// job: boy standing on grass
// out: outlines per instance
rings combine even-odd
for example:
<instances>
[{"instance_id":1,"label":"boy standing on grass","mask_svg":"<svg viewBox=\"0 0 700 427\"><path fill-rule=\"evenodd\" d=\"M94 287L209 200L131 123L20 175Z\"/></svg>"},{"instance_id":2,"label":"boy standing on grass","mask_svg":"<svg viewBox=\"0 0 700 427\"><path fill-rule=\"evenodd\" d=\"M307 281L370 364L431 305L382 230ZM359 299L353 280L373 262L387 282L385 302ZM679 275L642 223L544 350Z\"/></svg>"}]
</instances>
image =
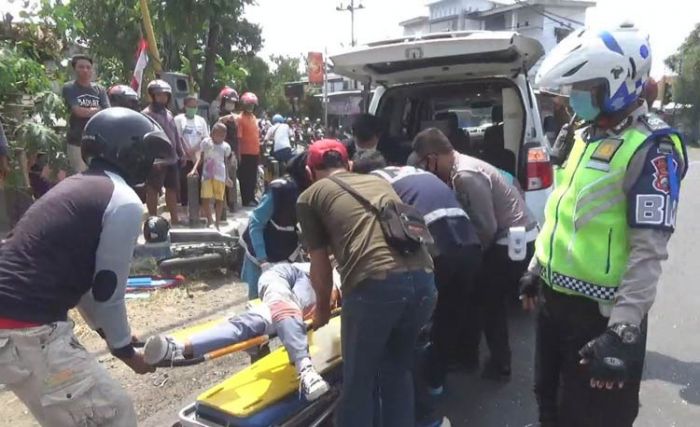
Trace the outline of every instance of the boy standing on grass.
<instances>
[{"instance_id":1,"label":"boy standing on grass","mask_svg":"<svg viewBox=\"0 0 700 427\"><path fill-rule=\"evenodd\" d=\"M200 154L198 154L196 163L192 171L189 175L196 176L200 162L203 166L202 170L201 191L202 204L207 220L207 228L212 224L211 208L210 203L213 198L215 202L215 212L216 216L214 224L218 230L221 219L226 186L231 186L233 182L228 178L227 165L232 153L230 145L224 141L227 129L223 123L218 123L213 126L210 137L202 141Z\"/></svg>"}]
</instances>

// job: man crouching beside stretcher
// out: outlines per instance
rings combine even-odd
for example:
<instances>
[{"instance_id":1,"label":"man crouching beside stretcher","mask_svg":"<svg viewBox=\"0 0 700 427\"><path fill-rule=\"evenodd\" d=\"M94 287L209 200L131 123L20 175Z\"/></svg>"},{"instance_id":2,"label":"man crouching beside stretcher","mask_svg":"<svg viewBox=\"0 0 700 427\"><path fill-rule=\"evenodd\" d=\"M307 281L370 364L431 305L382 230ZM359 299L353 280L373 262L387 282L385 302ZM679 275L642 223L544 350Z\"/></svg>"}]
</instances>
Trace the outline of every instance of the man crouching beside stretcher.
<instances>
[{"instance_id":1,"label":"man crouching beside stretcher","mask_svg":"<svg viewBox=\"0 0 700 427\"><path fill-rule=\"evenodd\" d=\"M169 336L158 335L148 338L144 350L144 356L147 363L155 365L165 360L176 358L195 358L214 350L259 336L277 333L300 377L300 389L307 401L315 400L329 390L329 386L313 367L310 356L304 319L312 318L315 307L315 294L309 279L309 263L282 263L274 265L262 274L258 282L258 291L262 304L254 305L245 313L231 317L207 330L193 334L184 341L178 341Z\"/></svg>"}]
</instances>

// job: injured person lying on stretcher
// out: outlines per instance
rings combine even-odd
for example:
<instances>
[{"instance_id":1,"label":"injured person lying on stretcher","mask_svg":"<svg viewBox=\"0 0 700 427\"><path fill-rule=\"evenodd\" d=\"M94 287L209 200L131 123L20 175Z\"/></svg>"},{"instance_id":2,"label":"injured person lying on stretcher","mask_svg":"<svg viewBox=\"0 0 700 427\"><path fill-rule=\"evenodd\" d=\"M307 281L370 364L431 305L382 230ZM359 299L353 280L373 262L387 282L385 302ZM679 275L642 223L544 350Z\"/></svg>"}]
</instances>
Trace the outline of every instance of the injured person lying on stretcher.
<instances>
[{"instance_id":1,"label":"injured person lying on stretcher","mask_svg":"<svg viewBox=\"0 0 700 427\"><path fill-rule=\"evenodd\" d=\"M210 328L190 335L186 340L178 340L168 335L158 335L150 337L145 344L144 353L145 361L153 365L179 358L195 358L215 350L263 335L275 334L279 337L298 373L300 382L300 389L307 401L315 400L329 390L329 386L313 366L310 356L305 319L311 319L315 308L316 297L309 278L309 263L280 263L274 265L263 273L258 282L258 291L261 303L251 304L247 312L231 317L216 324ZM332 304L337 303L339 294L339 275L334 271L334 288Z\"/></svg>"}]
</instances>

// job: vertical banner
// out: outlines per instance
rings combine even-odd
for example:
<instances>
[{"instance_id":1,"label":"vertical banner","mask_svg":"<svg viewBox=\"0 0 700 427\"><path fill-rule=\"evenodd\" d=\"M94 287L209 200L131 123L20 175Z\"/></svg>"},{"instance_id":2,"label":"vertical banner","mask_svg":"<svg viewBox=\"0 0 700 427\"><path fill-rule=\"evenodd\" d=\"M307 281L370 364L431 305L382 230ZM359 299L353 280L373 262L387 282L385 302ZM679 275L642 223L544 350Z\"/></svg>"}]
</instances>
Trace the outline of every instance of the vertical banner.
<instances>
[{"instance_id":1,"label":"vertical banner","mask_svg":"<svg viewBox=\"0 0 700 427\"><path fill-rule=\"evenodd\" d=\"M307 63L308 79L310 84L319 85L323 84L324 80L324 58L322 52L309 52L308 55Z\"/></svg>"},{"instance_id":2,"label":"vertical banner","mask_svg":"<svg viewBox=\"0 0 700 427\"><path fill-rule=\"evenodd\" d=\"M139 43L138 48L136 54L136 63L131 83L131 87L135 90L140 98L141 92L141 88L143 76L143 73L148 63L149 59L147 49L148 46L146 40L142 38Z\"/></svg>"}]
</instances>

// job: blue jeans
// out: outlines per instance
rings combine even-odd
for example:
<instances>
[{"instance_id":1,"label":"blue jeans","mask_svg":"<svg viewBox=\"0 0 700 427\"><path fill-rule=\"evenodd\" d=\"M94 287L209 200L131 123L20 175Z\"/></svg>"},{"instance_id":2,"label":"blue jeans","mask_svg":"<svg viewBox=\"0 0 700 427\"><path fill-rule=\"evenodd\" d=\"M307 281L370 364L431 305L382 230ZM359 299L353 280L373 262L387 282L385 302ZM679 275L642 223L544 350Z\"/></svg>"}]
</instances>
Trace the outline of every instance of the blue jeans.
<instances>
[{"instance_id":1,"label":"blue jeans","mask_svg":"<svg viewBox=\"0 0 700 427\"><path fill-rule=\"evenodd\" d=\"M413 373L415 350L419 331L431 317L437 297L433 274L421 270L401 273L390 273L382 280L370 279L363 281L343 298L343 308L341 318L341 333L343 364L343 383L340 403L336 415L336 426L341 427L372 426L375 412L375 390L379 389L383 427L405 427L414 425Z\"/></svg>"},{"instance_id":2,"label":"blue jeans","mask_svg":"<svg viewBox=\"0 0 700 427\"><path fill-rule=\"evenodd\" d=\"M286 163L292 156L293 158L293 153L291 148L284 148L273 152L273 156L277 161L281 163Z\"/></svg>"}]
</instances>

